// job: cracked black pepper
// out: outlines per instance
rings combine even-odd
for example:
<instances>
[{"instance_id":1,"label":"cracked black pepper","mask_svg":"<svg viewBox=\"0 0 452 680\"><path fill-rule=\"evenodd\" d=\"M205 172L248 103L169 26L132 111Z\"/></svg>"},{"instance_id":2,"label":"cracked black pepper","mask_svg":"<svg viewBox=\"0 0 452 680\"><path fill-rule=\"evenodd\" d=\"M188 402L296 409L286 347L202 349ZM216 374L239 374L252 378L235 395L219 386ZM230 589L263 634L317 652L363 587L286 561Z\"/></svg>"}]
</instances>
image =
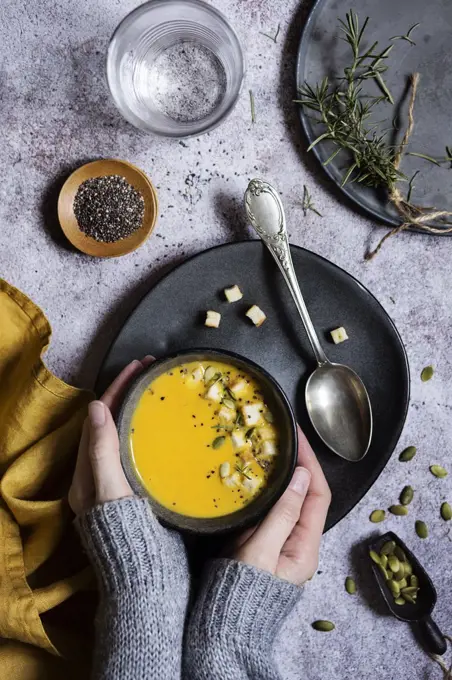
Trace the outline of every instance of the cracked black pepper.
<instances>
[{"instance_id":1,"label":"cracked black pepper","mask_svg":"<svg viewBox=\"0 0 452 680\"><path fill-rule=\"evenodd\" d=\"M126 238L136 231L142 226L144 215L144 200L141 194L122 177L118 175L111 175L89 179L81 184L74 199L74 213L81 231L98 241L109 243Z\"/></svg>"}]
</instances>

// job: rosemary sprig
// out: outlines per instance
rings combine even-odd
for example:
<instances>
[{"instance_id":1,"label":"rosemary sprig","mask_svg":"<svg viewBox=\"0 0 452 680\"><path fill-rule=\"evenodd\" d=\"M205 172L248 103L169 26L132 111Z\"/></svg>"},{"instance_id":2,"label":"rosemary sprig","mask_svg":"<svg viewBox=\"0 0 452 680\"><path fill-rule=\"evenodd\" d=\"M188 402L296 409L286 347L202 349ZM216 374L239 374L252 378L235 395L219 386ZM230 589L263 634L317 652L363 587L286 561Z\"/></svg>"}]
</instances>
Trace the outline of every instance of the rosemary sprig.
<instances>
[{"instance_id":1,"label":"rosemary sprig","mask_svg":"<svg viewBox=\"0 0 452 680\"><path fill-rule=\"evenodd\" d=\"M250 475L250 466L247 464L236 463L235 468L235 469L239 474L248 479L251 480L252 478Z\"/></svg>"},{"instance_id":2,"label":"rosemary sprig","mask_svg":"<svg viewBox=\"0 0 452 680\"><path fill-rule=\"evenodd\" d=\"M275 35L273 36L267 33L260 31L259 33L264 36L268 38L274 42L275 44L277 43L277 39L279 35L280 31L281 25L279 22L278 25Z\"/></svg>"},{"instance_id":3,"label":"rosemary sprig","mask_svg":"<svg viewBox=\"0 0 452 680\"><path fill-rule=\"evenodd\" d=\"M428 161L440 167L442 163L447 162L452 162L452 156L448 147L446 147L446 152L448 155L444 158L436 159L428 155L420 153L414 152L408 152L407 155L417 157Z\"/></svg>"},{"instance_id":4,"label":"rosemary sprig","mask_svg":"<svg viewBox=\"0 0 452 680\"><path fill-rule=\"evenodd\" d=\"M339 20L339 26L343 34L342 38L350 47L352 54L351 65L344 68L344 74L337 85L332 85L327 76L313 87L306 82L300 89L300 97L297 102L315 114L315 120L324 126L324 131L310 144L309 151L323 140L329 140L336 147L324 164L328 164L342 151L348 152L352 159L343 179L343 185L350 181L361 183L366 186L375 187L383 186L390 191L400 179L406 179L395 165L395 148L388 145L385 137L386 133L378 132L368 122L374 106L383 101L392 101L392 96L383 79L383 75L387 69L385 62L393 46L378 51L378 42L374 42L369 48L363 48L363 38L368 22L368 17L360 28L358 17L354 10L346 14L346 21ZM369 79L373 80L384 93L378 96L366 95L363 91L363 83Z\"/></svg>"},{"instance_id":5,"label":"rosemary sprig","mask_svg":"<svg viewBox=\"0 0 452 680\"><path fill-rule=\"evenodd\" d=\"M302 208L305 218L309 209L320 217L324 216L316 209L311 196L308 189L306 185L303 185L303 191Z\"/></svg>"},{"instance_id":6,"label":"rosemary sprig","mask_svg":"<svg viewBox=\"0 0 452 680\"><path fill-rule=\"evenodd\" d=\"M395 40L399 39L404 40L408 42L413 46L417 44L410 38L411 32L417 28L421 24L417 23L410 27L411 28L407 31L406 35L399 35L391 37L390 40Z\"/></svg>"},{"instance_id":7,"label":"rosemary sprig","mask_svg":"<svg viewBox=\"0 0 452 680\"><path fill-rule=\"evenodd\" d=\"M414 188L414 184L413 184L415 177L419 174L419 170L417 170L413 175L409 181L408 190L406 199L407 203L410 203L412 192Z\"/></svg>"},{"instance_id":8,"label":"rosemary sprig","mask_svg":"<svg viewBox=\"0 0 452 680\"><path fill-rule=\"evenodd\" d=\"M250 99L251 119L252 124L255 124L256 120L255 104L255 100L253 91L250 88L249 93Z\"/></svg>"}]
</instances>

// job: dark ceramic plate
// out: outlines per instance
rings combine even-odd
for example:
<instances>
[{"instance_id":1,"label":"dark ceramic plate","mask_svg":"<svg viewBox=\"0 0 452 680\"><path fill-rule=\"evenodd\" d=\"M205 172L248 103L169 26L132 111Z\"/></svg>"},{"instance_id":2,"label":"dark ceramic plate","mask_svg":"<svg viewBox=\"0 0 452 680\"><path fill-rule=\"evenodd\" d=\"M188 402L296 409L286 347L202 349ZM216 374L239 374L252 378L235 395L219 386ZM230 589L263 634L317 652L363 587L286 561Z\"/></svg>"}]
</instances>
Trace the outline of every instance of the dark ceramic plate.
<instances>
[{"instance_id":1,"label":"dark ceramic plate","mask_svg":"<svg viewBox=\"0 0 452 680\"><path fill-rule=\"evenodd\" d=\"M133 415L140 398L151 382L164 373L184 363L199 361L220 361L237 367L255 379L261 387L266 402L274 415L280 435L280 452L269 483L254 501L235 513L213 518L200 518L183 515L164 506L151 496L150 501L157 515L167 524L177 529L198 534L218 534L254 525L259 522L285 490L292 476L295 467L297 455L297 432L295 418L290 403L280 387L270 374L255 364L234 353L222 352L215 350L189 350L180 352L156 362L138 377L126 396L117 420L121 447L121 458L127 478L135 491L141 495L147 495L146 488L136 474L130 453L129 434Z\"/></svg>"},{"instance_id":2,"label":"dark ceramic plate","mask_svg":"<svg viewBox=\"0 0 452 680\"><path fill-rule=\"evenodd\" d=\"M122 368L133 359L149 354L161 357L189 348L216 348L236 352L254 361L268 371L279 383L291 402L298 418L320 460L332 490L333 498L327 522L328 529L345 516L364 495L382 471L396 445L405 421L409 398L409 372L406 354L400 337L392 321L377 300L359 282L344 271L312 252L292 246L294 265L313 320L330 359L351 366L362 378L369 392L374 414L374 435L369 452L360 463L349 463L330 452L317 437L309 423L304 401L304 391L307 378L315 367L315 361L304 330L290 295L274 262L261 241L248 241L212 248L190 259L165 276L141 302L129 318L110 349L102 368L98 383L99 392L106 387ZM243 314L254 303L258 304L269 317L262 327L256 329ZM222 294L223 289L237 283L244 293L243 301L228 305ZM351 340L336 346L329 342L329 330L341 325L346 329ZM219 329L207 329L203 324L208 308L222 312L222 322Z\"/></svg>"},{"instance_id":3,"label":"dark ceramic plate","mask_svg":"<svg viewBox=\"0 0 452 680\"><path fill-rule=\"evenodd\" d=\"M419 72L421 76L415 107L415 126L408 149L435 157L445 157L445 146L452 138L452 118L450 114L450 92L452 88L452 51L449 46L452 27L452 3L445 0L362 0L354 6L362 23L369 16L367 29L368 45L378 40L382 51L389 44L394 44L388 63L389 67L385 79L396 103L396 108L384 102L375 108L374 121L382 121L381 128L390 127L396 113L401 130L394 136L390 130L388 137L389 143L398 143L405 129L407 120L407 78L414 72ZM313 85L327 75L332 79L343 74L343 68L349 64L350 48L340 37L338 18L344 19L351 6L349 0L317 0L309 15L301 37L297 62L297 84L306 82ZM439 167L418 158L405 156L401 169L409 179L419 169L412 195L413 203L425 206L433 206L452 211L452 195L450 191L450 170L448 166ZM397 213L387 201L385 193L348 183L342 190L355 203L374 217L394 227L401 222ZM347 164L343 154L339 154L324 170L340 188ZM314 124L301 106L300 116L309 144L321 133L320 127ZM320 142L313 150L321 164L331 155L332 146ZM411 26L420 23L411 36L416 43L414 47L404 40L388 40L393 36L405 34ZM375 95L380 93L372 81L368 81L367 91ZM407 184L401 184L401 189L406 192Z\"/></svg>"}]
</instances>

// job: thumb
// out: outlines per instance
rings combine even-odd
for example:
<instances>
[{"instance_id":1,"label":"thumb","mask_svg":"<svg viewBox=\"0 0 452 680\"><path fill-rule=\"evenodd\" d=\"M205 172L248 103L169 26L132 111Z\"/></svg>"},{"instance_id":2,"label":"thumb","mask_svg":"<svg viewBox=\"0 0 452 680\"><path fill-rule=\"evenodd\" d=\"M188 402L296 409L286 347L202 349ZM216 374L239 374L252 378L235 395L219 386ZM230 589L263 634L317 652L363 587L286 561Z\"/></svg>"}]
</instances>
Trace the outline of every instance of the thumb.
<instances>
[{"instance_id":1,"label":"thumb","mask_svg":"<svg viewBox=\"0 0 452 680\"><path fill-rule=\"evenodd\" d=\"M253 534L239 550L238 559L259 568L275 573L280 554L283 547L299 519L302 506L306 496L310 481L310 473L306 468L297 467L288 488L274 506Z\"/></svg>"},{"instance_id":2,"label":"thumb","mask_svg":"<svg viewBox=\"0 0 452 680\"><path fill-rule=\"evenodd\" d=\"M120 460L118 435L114 421L109 408L100 401L94 401L89 404L88 414L89 420L89 453L96 490L96 503L102 503L133 495L132 490L126 479Z\"/></svg>"}]
</instances>

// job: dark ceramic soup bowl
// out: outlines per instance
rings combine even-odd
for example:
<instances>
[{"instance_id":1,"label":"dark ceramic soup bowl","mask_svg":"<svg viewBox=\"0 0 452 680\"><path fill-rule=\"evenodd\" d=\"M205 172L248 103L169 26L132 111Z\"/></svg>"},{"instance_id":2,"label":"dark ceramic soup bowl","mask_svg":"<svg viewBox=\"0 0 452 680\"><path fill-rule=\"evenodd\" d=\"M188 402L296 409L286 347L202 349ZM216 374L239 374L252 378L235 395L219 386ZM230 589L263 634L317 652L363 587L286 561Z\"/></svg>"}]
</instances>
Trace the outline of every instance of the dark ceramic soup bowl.
<instances>
[{"instance_id":1,"label":"dark ceramic soup bowl","mask_svg":"<svg viewBox=\"0 0 452 680\"><path fill-rule=\"evenodd\" d=\"M217 350L195 349L178 352L171 356L156 361L137 378L126 395L119 413L117 421L120 443L121 460L127 478L135 493L148 498L157 516L167 525L181 531L199 534L215 534L229 532L258 523L284 492L292 476L296 464L298 443L296 420L290 404L281 387L268 372L251 361L234 353ZM157 377L183 364L197 361L216 361L229 364L244 371L259 383L265 400L274 416L280 439L279 453L276 460L274 469L265 487L248 505L238 511L218 517L210 518L193 517L176 512L164 506L155 499L144 486L134 468L129 442L129 433L134 412L143 393Z\"/></svg>"}]
</instances>

